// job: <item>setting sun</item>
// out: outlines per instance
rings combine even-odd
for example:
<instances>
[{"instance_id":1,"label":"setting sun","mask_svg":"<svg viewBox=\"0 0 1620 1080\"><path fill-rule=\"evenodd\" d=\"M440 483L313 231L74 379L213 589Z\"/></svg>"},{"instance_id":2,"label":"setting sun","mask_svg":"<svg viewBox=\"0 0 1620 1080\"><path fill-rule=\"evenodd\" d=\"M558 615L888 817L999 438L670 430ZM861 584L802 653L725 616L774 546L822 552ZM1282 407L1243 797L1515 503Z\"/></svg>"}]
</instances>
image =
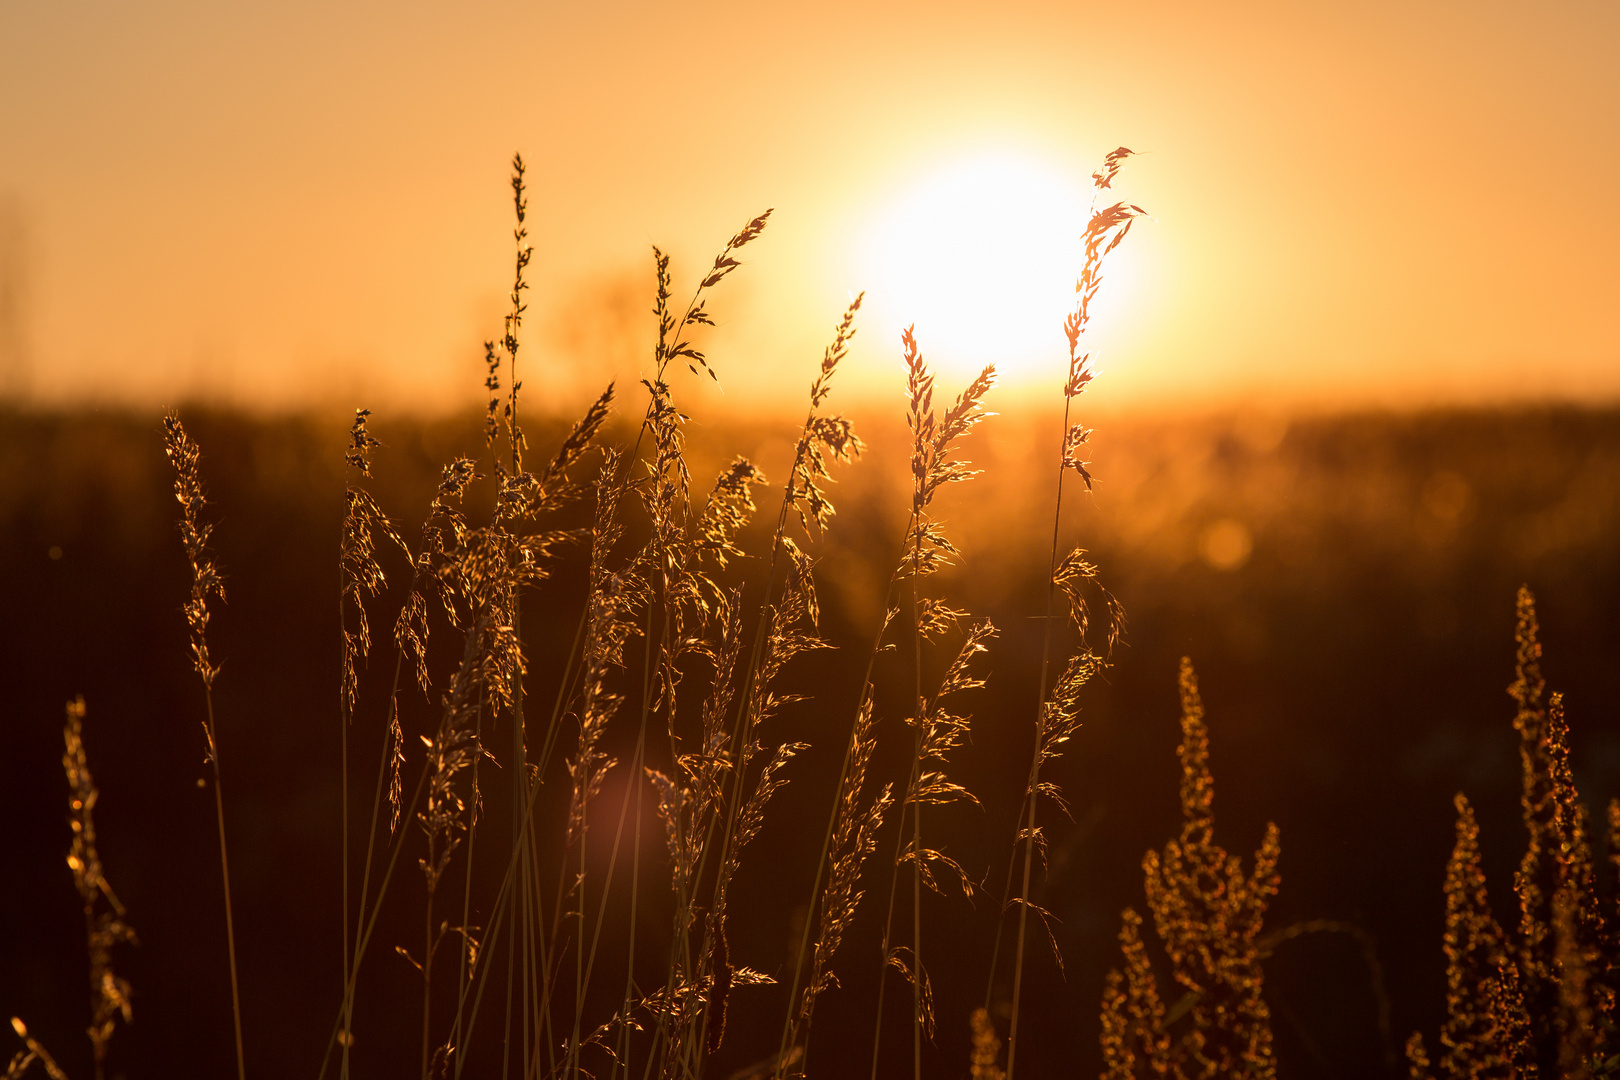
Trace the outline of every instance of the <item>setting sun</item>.
<instances>
[{"instance_id":1,"label":"setting sun","mask_svg":"<svg viewBox=\"0 0 1620 1080\"><path fill-rule=\"evenodd\" d=\"M1087 176L1068 176L1032 158L999 153L958 160L903 187L875 217L867 233L865 256L875 327L885 336L914 324L920 346L941 366L961 374L994 362L1004 380L1027 382L1060 370L1066 347L1061 326L1074 301L1074 284L1083 260L1082 236L1090 208L1090 184ZM1109 279L1092 310L1103 331L1133 276L1123 259L1109 262Z\"/></svg>"}]
</instances>

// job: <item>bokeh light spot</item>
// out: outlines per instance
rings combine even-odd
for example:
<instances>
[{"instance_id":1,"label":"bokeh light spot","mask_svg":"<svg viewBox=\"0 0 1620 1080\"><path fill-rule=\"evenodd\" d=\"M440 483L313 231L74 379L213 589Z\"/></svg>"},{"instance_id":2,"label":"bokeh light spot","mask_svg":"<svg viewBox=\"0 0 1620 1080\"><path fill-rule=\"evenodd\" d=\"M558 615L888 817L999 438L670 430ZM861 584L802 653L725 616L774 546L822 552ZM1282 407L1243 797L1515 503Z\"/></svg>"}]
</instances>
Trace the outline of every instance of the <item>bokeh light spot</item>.
<instances>
[{"instance_id":1,"label":"bokeh light spot","mask_svg":"<svg viewBox=\"0 0 1620 1080\"><path fill-rule=\"evenodd\" d=\"M1241 568L1249 559L1252 553L1252 537L1248 528L1241 522L1228 518L1224 518L1211 523L1201 534L1199 545L1200 552L1206 563L1217 570L1232 571Z\"/></svg>"}]
</instances>

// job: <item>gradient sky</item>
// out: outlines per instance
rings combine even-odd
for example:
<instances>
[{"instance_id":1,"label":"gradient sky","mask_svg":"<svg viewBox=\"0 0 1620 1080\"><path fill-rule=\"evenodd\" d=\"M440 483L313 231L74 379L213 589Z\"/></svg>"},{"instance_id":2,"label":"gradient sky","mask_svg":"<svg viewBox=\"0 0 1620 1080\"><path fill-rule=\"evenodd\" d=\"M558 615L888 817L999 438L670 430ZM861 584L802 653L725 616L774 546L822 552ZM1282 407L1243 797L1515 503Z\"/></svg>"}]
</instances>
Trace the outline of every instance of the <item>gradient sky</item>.
<instances>
[{"instance_id":1,"label":"gradient sky","mask_svg":"<svg viewBox=\"0 0 1620 1080\"><path fill-rule=\"evenodd\" d=\"M892 392L899 386L898 327L909 320L952 386L964 369L997 358L1014 385L1047 389L1061 382L1062 320L1027 298L1065 293L1092 167L1117 144L1136 148L1117 189L1148 210L1106 282L1095 335L1108 401L1145 407L1247 401L1320 405L1620 397L1620 7L1610 0L1558 3L917 3L368 3L0 2L0 390L41 399L159 403L199 397L274 409L312 403L436 409L477 400L482 340L497 334L511 262L507 161L519 149L530 163L534 285L526 383L566 406L609 377L635 378L649 353L650 243L670 251L682 286L748 216L774 205L774 222L712 304L722 323L707 340L727 396L740 403L799 395L851 291L870 290L846 391Z\"/></svg>"}]
</instances>

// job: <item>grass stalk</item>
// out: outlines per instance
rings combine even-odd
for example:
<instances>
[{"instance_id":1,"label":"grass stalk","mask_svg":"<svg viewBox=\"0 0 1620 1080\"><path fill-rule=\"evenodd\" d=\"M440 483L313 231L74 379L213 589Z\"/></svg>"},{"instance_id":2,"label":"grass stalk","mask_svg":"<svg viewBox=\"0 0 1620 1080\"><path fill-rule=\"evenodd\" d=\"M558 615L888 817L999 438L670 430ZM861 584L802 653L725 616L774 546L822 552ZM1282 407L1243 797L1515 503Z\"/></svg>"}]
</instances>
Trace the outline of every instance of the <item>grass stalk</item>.
<instances>
[{"instance_id":1,"label":"grass stalk","mask_svg":"<svg viewBox=\"0 0 1620 1080\"><path fill-rule=\"evenodd\" d=\"M378 890L378 897L367 915L363 894L359 908L360 922L357 926L353 962L347 976L343 1000L331 1031L317 1080L323 1080L330 1063L333 1049L338 1045L340 1035L350 1029L355 988L362 963L382 910L382 904L404 843L404 834L396 834L390 848L390 854ZM405 805L406 811L413 814L426 786L428 771L425 764L410 799Z\"/></svg>"},{"instance_id":2,"label":"grass stalk","mask_svg":"<svg viewBox=\"0 0 1620 1080\"><path fill-rule=\"evenodd\" d=\"M1055 596L1064 481L1067 470L1060 465L1057 478L1045 603L1036 713L1035 753L1026 783L1026 795L1021 808L1017 832L1025 837L1019 897L1026 902L1018 904L1018 920L1015 940L1013 989L1007 1048L1008 1059L1007 1074L1010 1080L1015 1066L1027 932L1028 906L1037 833L1035 792L1041 763L1040 747L1045 743L1045 705L1050 676L1050 664L1053 635L1052 620ZM1062 430L1069 431L1072 397L1065 396ZM992 979L996 961L992 955Z\"/></svg>"},{"instance_id":3,"label":"grass stalk","mask_svg":"<svg viewBox=\"0 0 1620 1080\"><path fill-rule=\"evenodd\" d=\"M340 690L340 705L339 712L341 749L340 753L341 853L340 857L341 877L341 905L340 919L341 931L342 971L345 985L350 964L349 935L350 891L350 837L348 729L351 721L346 695ZM340 592L339 612L341 632L346 642L348 637L345 606ZM345 1026L342 1077L347 1080L347 1049L349 1032ZM347 647L343 657L347 661Z\"/></svg>"},{"instance_id":4,"label":"grass stalk","mask_svg":"<svg viewBox=\"0 0 1620 1080\"><path fill-rule=\"evenodd\" d=\"M911 802L913 832L912 837L912 913L913 917L912 974L913 1006L912 1016L914 1080L921 1080L921 1051L923 1018L922 989L925 971L921 954L921 927L920 904L922 884L923 851L920 824L922 803L917 795L923 758L927 713L922 687L922 650L923 638L920 622L918 577L912 576L911 631L913 642L914 666L913 706L917 729L906 798ZM918 570L914 560L913 574Z\"/></svg>"},{"instance_id":5,"label":"grass stalk","mask_svg":"<svg viewBox=\"0 0 1620 1080\"><path fill-rule=\"evenodd\" d=\"M396 655L389 709L390 723L384 727L384 737L379 760L358 901L354 941L357 952L346 957L340 1029L340 1079L348 1080L350 1052L352 1041L354 972L358 971L358 952L360 937L364 926L368 890L371 877L385 779L388 771L388 749L398 705L398 693L404 658L402 651ZM323 1076L326 1066L323 1058Z\"/></svg>"},{"instance_id":6,"label":"grass stalk","mask_svg":"<svg viewBox=\"0 0 1620 1080\"><path fill-rule=\"evenodd\" d=\"M872 678L884 636L898 611L893 605L901 581L935 572L957 553L926 512L940 488L969 479L974 474L952 456L956 441L986 416L980 404L994 381L994 367L985 367L942 416L933 410L933 380L909 327L901 336L907 370L908 425L913 434L912 467L914 490L902 551L885 591L884 618L868 655L855 724L846 748L810 901L820 933L802 1003L798 999L812 920L806 920L776 1067L777 1076L787 1067L790 1047L800 1051L799 1068L805 1067L815 997L826 987L828 965L861 898L858 882L862 864L876 843L873 835L892 799L888 787L863 811L858 806L875 737L872 728Z\"/></svg>"},{"instance_id":7,"label":"grass stalk","mask_svg":"<svg viewBox=\"0 0 1620 1080\"><path fill-rule=\"evenodd\" d=\"M193 665L204 685L206 710L204 728L208 759L215 777L213 786L221 863L238 1080L245 1080L245 1057L242 1034L242 1019L224 808L212 686L219 669L211 663L205 634L210 617L208 601L211 596L225 602L224 585L207 547L213 526L201 517L206 503L199 471L200 451L187 435L177 414L170 412L165 418L165 453L176 471L175 494L182 507L180 529L192 575L192 584L184 609L190 631Z\"/></svg>"},{"instance_id":8,"label":"grass stalk","mask_svg":"<svg viewBox=\"0 0 1620 1080\"><path fill-rule=\"evenodd\" d=\"M237 1058L238 1080L245 1080L245 1053L243 1048L242 1017L234 926L233 902L230 881L221 772L215 734L216 728L211 686L204 686L207 715L208 756L213 768L214 778L213 791L220 851L221 868L227 935L227 943L232 1000L233 1031Z\"/></svg>"},{"instance_id":9,"label":"grass stalk","mask_svg":"<svg viewBox=\"0 0 1620 1080\"><path fill-rule=\"evenodd\" d=\"M349 733L358 697L358 666L369 656L371 637L364 599L377 596L387 582L376 553L378 536L396 546L410 561L411 551L368 491L349 482L345 490L345 512L340 535L339 580L339 622L342 645L339 684L339 707L341 758L341 800L342 940L345 980L351 963L349 931L350 879ZM344 465L366 480L371 476L370 451L381 444L368 433L369 409L357 409L350 430ZM374 797L365 872L369 876L377 818L380 811L382 770ZM391 710L397 707L397 694L403 651L397 656L390 698ZM347 1080L350 1029L344 1026L341 1074ZM389 755L386 740L380 764L385 771ZM350 1011L346 1002L344 1013L347 1026ZM355 616L352 630L349 616L351 606ZM395 724L391 715L389 734Z\"/></svg>"},{"instance_id":10,"label":"grass stalk","mask_svg":"<svg viewBox=\"0 0 1620 1080\"><path fill-rule=\"evenodd\" d=\"M1133 152L1122 146L1106 155L1101 169L1093 174L1092 208L1085 234L1085 259L1076 287L1077 301L1064 326L1069 349L1068 373L1064 388L1064 416L1053 517L1053 538L1050 550L1034 748L1014 845L1023 840L1023 865L1017 902L1019 913L1015 945L1012 1003L1007 1044L1008 1062L1005 1080L1014 1080L1033 865L1037 843L1044 849L1044 838L1037 821L1037 802L1044 788L1039 779L1042 763L1057 754L1052 727L1054 709L1062 725L1075 723L1073 701L1048 702L1048 691L1058 694L1050 669L1053 641L1052 613L1060 576L1059 538L1065 473L1073 468L1090 491L1092 478L1079 455L1091 432L1070 422L1072 404L1094 378L1090 353L1081 348L1091 317L1091 304L1101 284L1104 259L1123 241L1135 219L1144 213L1140 207L1120 201L1099 210L1097 203L1102 193L1110 188L1122 164ZM1077 593L1065 587L1082 640L1082 654L1088 651L1084 602ZM1117 629L1116 606L1107 594L1110 644ZM1076 669L1072 661L1064 683L1078 690L1078 684L1068 678ZM1095 568L1083 564L1089 578L1095 578ZM996 959L993 955L990 979L993 988Z\"/></svg>"}]
</instances>

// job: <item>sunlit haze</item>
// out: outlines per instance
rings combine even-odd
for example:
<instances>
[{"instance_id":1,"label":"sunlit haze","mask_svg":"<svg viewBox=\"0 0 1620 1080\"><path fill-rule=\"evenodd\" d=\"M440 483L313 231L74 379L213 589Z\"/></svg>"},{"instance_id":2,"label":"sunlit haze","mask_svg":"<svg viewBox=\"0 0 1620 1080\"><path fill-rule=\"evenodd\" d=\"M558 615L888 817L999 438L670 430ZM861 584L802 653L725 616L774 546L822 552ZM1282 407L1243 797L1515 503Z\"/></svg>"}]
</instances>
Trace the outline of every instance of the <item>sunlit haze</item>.
<instances>
[{"instance_id":1,"label":"sunlit haze","mask_svg":"<svg viewBox=\"0 0 1620 1080\"><path fill-rule=\"evenodd\" d=\"M1097 405L1160 407L1247 402L1312 406L1612 398L1620 394L1620 324L1610 314L1620 239L1620 9L1609 3L1074 4L594 4L296 2L260 7L162 1L0 6L0 393L45 403L210 400L270 409L363 404L434 411L478 400L482 341L497 334L511 269L508 158L520 150L531 165L532 309L524 333L529 388L569 408L610 378L634 380L650 356L651 244L669 252L682 290L744 220L774 206L772 224L710 304L719 324L704 339L729 403L797 399L848 297L864 289L869 300L840 395L893 395L899 386L898 330L908 323L949 382L993 360L1011 388L1049 394L1062 379L1062 316L1072 296L1093 168L1116 145L1135 149L1115 193L1148 211L1108 267L1096 317Z\"/></svg>"},{"instance_id":2,"label":"sunlit haze","mask_svg":"<svg viewBox=\"0 0 1620 1080\"><path fill-rule=\"evenodd\" d=\"M983 153L936 165L899 191L873 222L865 241L868 293L873 308L866 322L879 336L892 340L902 326L915 325L923 347L942 370L969 377L985 364L994 363L1004 384L1037 388L1049 382L1067 345L1061 327L1075 300L1074 282L1083 258L1082 236L1089 212L1089 177L1064 174L1039 160L1000 153ZM1129 248L1108 263L1108 288L1092 307L1092 333L1102 339L1117 322L1140 269Z\"/></svg>"}]
</instances>

